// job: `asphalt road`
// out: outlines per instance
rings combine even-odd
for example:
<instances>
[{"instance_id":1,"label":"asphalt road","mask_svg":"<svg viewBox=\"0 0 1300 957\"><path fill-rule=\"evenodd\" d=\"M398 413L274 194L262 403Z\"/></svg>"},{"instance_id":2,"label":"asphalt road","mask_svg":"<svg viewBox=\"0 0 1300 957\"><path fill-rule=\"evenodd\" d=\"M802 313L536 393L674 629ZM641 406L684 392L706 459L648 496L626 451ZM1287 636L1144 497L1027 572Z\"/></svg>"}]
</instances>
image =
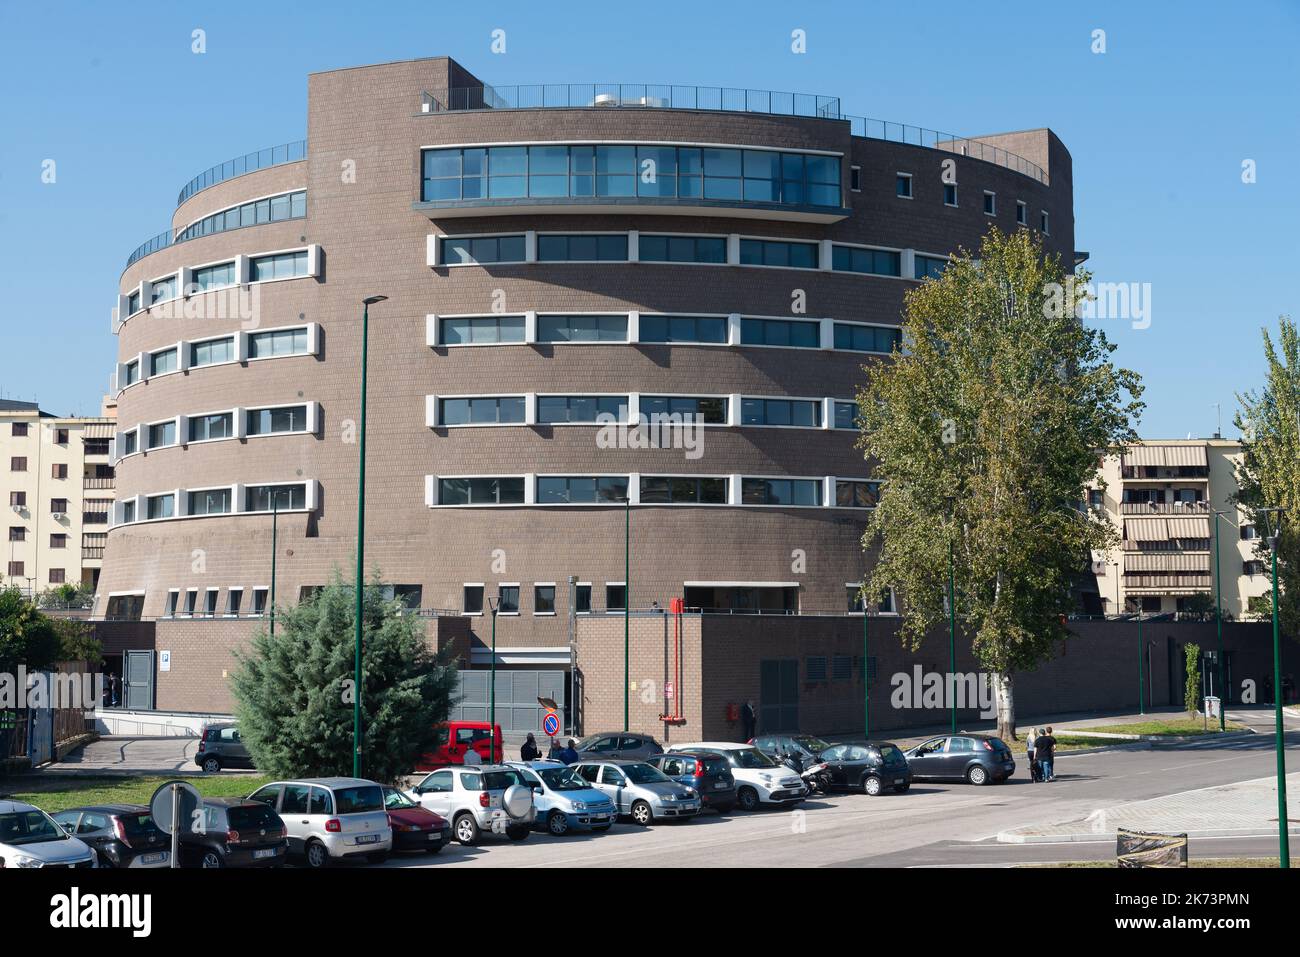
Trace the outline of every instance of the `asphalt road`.
<instances>
[{"instance_id":1,"label":"asphalt road","mask_svg":"<svg viewBox=\"0 0 1300 957\"><path fill-rule=\"evenodd\" d=\"M992 839L1000 831L1024 825L1081 818L1099 808L1200 788L1270 776L1275 769L1272 734L1262 734L1222 745L1058 756L1056 783L1031 785L1019 754L1017 776L1005 784L983 787L960 784L916 783L908 794L871 798L854 793L806 800L796 811L776 810L719 817L710 813L691 821L642 829L623 821L603 835L575 835L558 839L537 832L518 845L502 837L487 837L477 849L453 845L436 856L396 855L385 867L474 867L629 866L633 867L784 866L1003 866L1014 863L1101 859L1114 854L1113 842L1017 846L996 844ZM1197 856L1265 855L1276 849L1265 839L1205 839L1192 842L1191 853ZM1300 768L1300 730L1287 734L1288 768Z\"/></svg>"}]
</instances>

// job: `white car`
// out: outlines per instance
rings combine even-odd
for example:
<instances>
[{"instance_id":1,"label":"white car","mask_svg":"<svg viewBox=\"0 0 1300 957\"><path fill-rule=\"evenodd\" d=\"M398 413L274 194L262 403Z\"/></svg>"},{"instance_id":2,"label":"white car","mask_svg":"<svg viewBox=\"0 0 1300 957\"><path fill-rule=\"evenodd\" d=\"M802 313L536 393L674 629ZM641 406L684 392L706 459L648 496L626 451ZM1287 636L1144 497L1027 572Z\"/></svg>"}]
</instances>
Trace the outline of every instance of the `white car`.
<instances>
[{"instance_id":1,"label":"white car","mask_svg":"<svg viewBox=\"0 0 1300 957\"><path fill-rule=\"evenodd\" d=\"M30 804L0 799L0 868L9 869L57 868L93 868L98 866L94 850L84 842L70 835L42 810Z\"/></svg>"},{"instance_id":2,"label":"white car","mask_svg":"<svg viewBox=\"0 0 1300 957\"><path fill-rule=\"evenodd\" d=\"M482 765L478 766L454 766L433 771L406 793L409 798L451 822L453 837L463 846L472 846L478 843L483 832L504 833L513 842L527 839L536 822L537 814L532 787L518 768L504 765Z\"/></svg>"},{"instance_id":3,"label":"white car","mask_svg":"<svg viewBox=\"0 0 1300 957\"><path fill-rule=\"evenodd\" d=\"M803 801L809 792L800 776L784 764L778 764L753 745L735 742L706 741L670 745L668 752L693 752L706 751L721 754L727 760L736 783L737 803L742 810L752 811L763 805L785 806Z\"/></svg>"},{"instance_id":4,"label":"white car","mask_svg":"<svg viewBox=\"0 0 1300 957\"><path fill-rule=\"evenodd\" d=\"M392 849L392 833L380 784L364 779L337 777L276 782L264 786L249 798L267 805L277 812L284 823L290 853L302 856L310 868L324 868L333 860L362 855L376 862L384 860Z\"/></svg>"}]
</instances>

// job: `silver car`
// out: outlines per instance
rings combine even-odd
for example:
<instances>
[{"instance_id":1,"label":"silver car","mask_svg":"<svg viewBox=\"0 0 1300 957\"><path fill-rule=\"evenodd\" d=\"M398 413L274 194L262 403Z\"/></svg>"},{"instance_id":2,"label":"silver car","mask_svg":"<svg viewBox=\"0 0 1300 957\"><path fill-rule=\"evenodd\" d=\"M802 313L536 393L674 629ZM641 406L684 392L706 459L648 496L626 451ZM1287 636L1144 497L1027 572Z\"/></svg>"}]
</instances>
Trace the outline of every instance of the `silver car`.
<instances>
[{"instance_id":1,"label":"silver car","mask_svg":"<svg viewBox=\"0 0 1300 957\"><path fill-rule=\"evenodd\" d=\"M310 868L322 868L334 860L363 855L377 862L386 858L392 849L392 835L381 787L375 782L358 778L334 777L269 783L249 797L277 811L285 826L290 853L302 856Z\"/></svg>"},{"instance_id":2,"label":"silver car","mask_svg":"<svg viewBox=\"0 0 1300 957\"><path fill-rule=\"evenodd\" d=\"M97 864L95 853L86 843L70 835L42 810L30 804L0 799L0 868L43 869L95 868Z\"/></svg>"},{"instance_id":3,"label":"silver car","mask_svg":"<svg viewBox=\"0 0 1300 957\"><path fill-rule=\"evenodd\" d=\"M700 812L701 804L698 792L693 788L677 783L649 764L636 761L611 760L607 761L580 761L573 766L579 775L613 800L619 814L629 816L639 825L647 826L660 819L681 819L695 816Z\"/></svg>"},{"instance_id":4,"label":"silver car","mask_svg":"<svg viewBox=\"0 0 1300 957\"><path fill-rule=\"evenodd\" d=\"M483 831L506 834L511 840L522 841L528 837L536 821L536 810L531 786L517 768L501 765L449 767L433 771L407 793L411 799L451 822L453 836L461 845L472 846L478 842Z\"/></svg>"}]
</instances>

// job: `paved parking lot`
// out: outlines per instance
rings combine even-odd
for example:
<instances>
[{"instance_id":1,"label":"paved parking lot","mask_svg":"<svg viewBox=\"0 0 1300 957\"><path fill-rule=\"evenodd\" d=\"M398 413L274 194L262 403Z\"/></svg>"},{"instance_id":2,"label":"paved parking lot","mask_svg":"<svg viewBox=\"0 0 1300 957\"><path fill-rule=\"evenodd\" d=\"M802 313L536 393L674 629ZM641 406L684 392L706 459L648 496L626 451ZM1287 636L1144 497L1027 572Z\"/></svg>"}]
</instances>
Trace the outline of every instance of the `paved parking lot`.
<instances>
[{"instance_id":1,"label":"paved parking lot","mask_svg":"<svg viewBox=\"0 0 1300 957\"><path fill-rule=\"evenodd\" d=\"M41 769L41 775L80 774L92 775L181 773L186 774L202 774L193 760L199 739L192 737L134 737L108 736L92 742L69 754L61 761ZM221 772L225 774L254 774L258 772L233 769Z\"/></svg>"}]
</instances>

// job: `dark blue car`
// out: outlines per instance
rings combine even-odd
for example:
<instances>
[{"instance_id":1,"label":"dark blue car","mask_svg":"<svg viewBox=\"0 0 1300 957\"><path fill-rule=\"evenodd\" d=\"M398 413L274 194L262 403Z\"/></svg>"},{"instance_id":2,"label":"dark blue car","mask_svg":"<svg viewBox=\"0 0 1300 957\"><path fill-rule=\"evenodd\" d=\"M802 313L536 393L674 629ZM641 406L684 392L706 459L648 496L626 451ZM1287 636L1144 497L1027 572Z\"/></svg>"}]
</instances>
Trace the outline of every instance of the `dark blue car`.
<instances>
[{"instance_id":1,"label":"dark blue car","mask_svg":"<svg viewBox=\"0 0 1300 957\"><path fill-rule=\"evenodd\" d=\"M721 754L705 752L657 754L645 762L655 767L672 780L695 789L701 798L701 809L712 809L721 814L730 812L736 804L737 796L734 778L728 760Z\"/></svg>"}]
</instances>

